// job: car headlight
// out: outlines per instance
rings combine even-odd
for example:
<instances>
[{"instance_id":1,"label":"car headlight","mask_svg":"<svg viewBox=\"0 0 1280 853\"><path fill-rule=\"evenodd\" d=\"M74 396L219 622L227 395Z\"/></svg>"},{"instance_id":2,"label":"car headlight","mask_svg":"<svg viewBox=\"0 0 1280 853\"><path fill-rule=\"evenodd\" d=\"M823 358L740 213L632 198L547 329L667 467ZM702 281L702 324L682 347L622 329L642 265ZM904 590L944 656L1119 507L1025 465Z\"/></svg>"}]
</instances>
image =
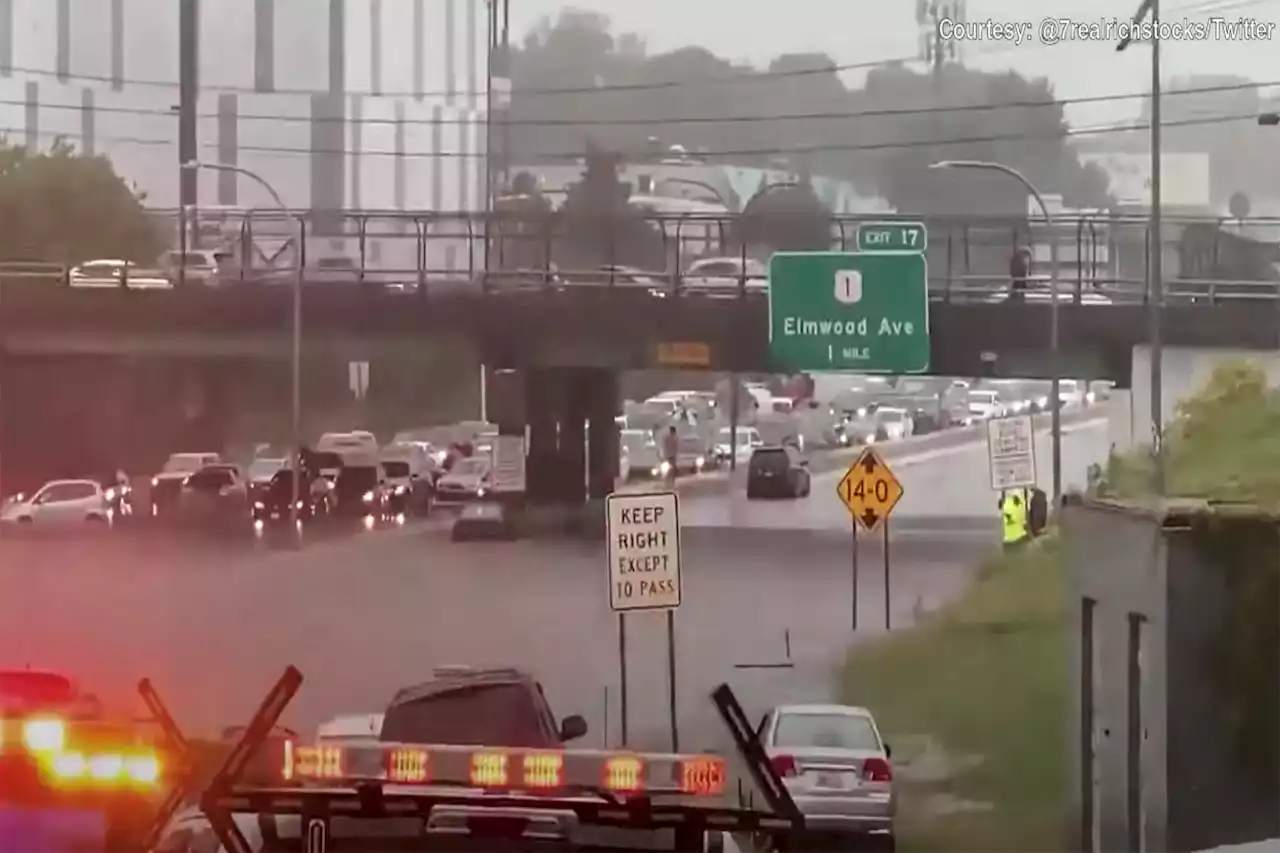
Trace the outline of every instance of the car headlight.
<instances>
[{"instance_id":1,"label":"car headlight","mask_svg":"<svg viewBox=\"0 0 1280 853\"><path fill-rule=\"evenodd\" d=\"M150 482L153 488L159 485L159 477L153 477Z\"/></svg>"},{"instance_id":2,"label":"car headlight","mask_svg":"<svg viewBox=\"0 0 1280 853\"><path fill-rule=\"evenodd\" d=\"M395 488L395 495L403 495L407 492L407 488L403 485L397 485Z\"/></svg>"},{"instance_id":3,"label":"car headlight","mask_svg":"<svg viewBox=\"0 0 1280 853\"><path fill-rule=\"evenodd\" d=\"M706 460L703 456L698 456L695 461L695 467L700 469L706 466Z\"/></svg>"},{"instance_id":4,"label":"car headlight","mask_svg":"<svg viewBox=\"0 0 1280 853\"><path fill-rule=\"evenodd\" d=\"M254 505L254 509L261 510L265 509L265 504L261 501L255 501Z\"/></svg>"},{"instance_id":5,"label":"car headlight","mask_svg":"<svg viewBox=\"0 0 1280 853\"><path fill-rule=\"evenodd\" d=\"M665 461L660 464L659 469L660 474L665 476L671 472L672 468L671 464Z\"/></svg>"},{"instance_id":6,"label":"car headlight","mask_svg":"<svg viewBox=\"0 0 1280 853\"><path fill-rule=\"evenodd\" d=\"M109 501L114 500L116 496L116 490L113 488L109 488L104 491L104 498Z\"/></svg>"},{"instance_id":7,"label":"car headlight","mask_svg":"<svg viewBox=\"0 0 1280 853\"><path fill-rule=\"evenodd\" d=\"M842 432L838 438L839 443L843 446L847 446L850 442L850 438L848 434Z\"/></svg>"},{"instance_id":8,"label":"car headlight","mask_svg":"<svg viewBox=\"0 0 1280 853\"><path fill-rule=\"evenodd\" d=\"M363 501L367 503L373 502L374 498L374 493L372 490L366 492L363 496Z\"/></svg>"},{"instance_id":9,"label":"car headlight","mask_svg":"<svg viewBox=\"0 0 1280 853\"><path fill-rule=\"evenodd\" d=\"M1049 401L1048 396L1041 396L1036 399L1037 405L1042 408L1047 407L1048 401Z\"/></svg>"},{"instance_id":10,"label":"car headlight","mask_svg":"<svg viewBox=\"0 0 1280 853\"><path fill-rule=\"evenodd\" d=\"M477 497L482 498L487 494L487 490L485 486L479 486L476 491Z\"/></svg>"},{"instance_id":11,"label":"car headlight","mask_svg":"<svg viewBox=\"0 0 1280 853\"><path fill-rule=\"evenodd\" d=\"M866 418L868 413L866 407L862 407L857 410L856 415L860 418Z\"/></svg>"}]
</instances>

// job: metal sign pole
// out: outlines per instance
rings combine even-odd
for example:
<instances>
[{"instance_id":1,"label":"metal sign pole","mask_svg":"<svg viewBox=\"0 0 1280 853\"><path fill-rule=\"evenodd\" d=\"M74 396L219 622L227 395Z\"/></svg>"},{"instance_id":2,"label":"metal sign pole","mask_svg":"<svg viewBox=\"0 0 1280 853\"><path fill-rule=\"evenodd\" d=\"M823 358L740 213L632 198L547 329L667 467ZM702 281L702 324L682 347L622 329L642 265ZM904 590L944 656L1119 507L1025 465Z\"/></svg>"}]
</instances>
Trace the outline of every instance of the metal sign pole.
<instances>
[{"instance_id":1,"label":"metal sign pole","mask_svg":"<svg viewBox=\"0 0 1280 853\"><path fill-rule=\"evenodd\" d=\"M859 577L858 564L859 560L858 547L859 542L858 531L858 523L856 519L851 519L851 576L852 586L851 591L852 609L851 614L852 618L851 625L853 631L858 631L859 601Z\"/></svg>"},{"instance_id":2,"label":"metal sign pole","mask_svg":"<svg viewBox=\"0 0 1280 853\"><path fill-rule=\"evenodd\" d=\"M670 731L671 735L671 749L674 754L680 752L677 704L677 681L674 609L667 609L666 614L666 621L668 652L669 706Z\"/></svg>"},{"instance_id":3,"label":"metal sign pole","mask_svg":"<svg viewBox=\"0 0 1280 853\"><path fill-rule=\"evenodd\" d=\"M620 688L619 692L621 745L625 747L629 745L628 702L627 653L626 630L626 612L618 612L618 643Z\"/></svg>"},{"instance_id":4,"label":"metal sign pole","mask_svg":"<svg viewBox=\"0 0 1280 853\"><path fill-rule=\"evenodd\" d=\"M886 631L891 630L891 590L890 567L891 563L890 552L889 518L887 516L882 520L883 538L884 595L884 618Z\"/></svg>"}]
</instances>

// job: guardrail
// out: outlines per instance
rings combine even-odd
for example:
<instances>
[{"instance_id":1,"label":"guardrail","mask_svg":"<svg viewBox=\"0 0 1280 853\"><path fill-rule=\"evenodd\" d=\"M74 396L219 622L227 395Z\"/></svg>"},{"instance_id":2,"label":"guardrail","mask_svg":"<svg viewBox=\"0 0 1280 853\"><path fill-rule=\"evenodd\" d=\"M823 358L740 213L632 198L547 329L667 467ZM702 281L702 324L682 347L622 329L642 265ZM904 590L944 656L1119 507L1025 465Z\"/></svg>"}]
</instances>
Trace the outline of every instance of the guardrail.
<instances>
[{"instance_id":1,"label":"guardrail","mask_svg":"<svg viewBox=\"0 0 1280 853\"><path fill-rule=\"evenodd\" d=\"M623 282L597 270L554 274L542 272L482 274L475 279L449 278L450 271L379 269L340 282L331 277L310 278L304 273L301 284L307 293L332 292L337 288L363 293L426 299L445 297L500 298L505 295L533 292L581 294L594 300L613 292L620 296L712 300L768 301L765 282L720 287L690 286L680 277L668 280L651 279L642 284ZM23 289L36 286L72 290L181 293L195 290L224 292L230 296L267 288L280 289L293 286L298 277L296 270L281 269L249 276L239 275L213 283L188 284L183 288L157 284L154 275L138 280L123 276L112 282L98 279L81 286L71 282L68 268L51 265L17 265L0 262L0 287ZM1030 290L1017 292L1000 276L972 275L949 279L930 277L929 288L931 302L949 304L997 304L1012 302L1047 306L1053 301L1043 279L1032 280ZM1280 302L1280 282L1196 279L1166 279L1161 303L1169 305L1214 305L1244 302L1265 303ZM1147 305L1149 295L1144 280L1098 279L1084 285L1071 282L1059 282L1059 304L1103 309L1119 305ZM426 278L422 284L414 280L421 274Z\"/></svg>"},{"instance_id":2,"label":"guardrail","mask_svg":"<svg viewBox=\"0 0 1280 853\"><path fill-rule=\"evenodd\" d=\"M237 219L222 217L225 266L207 281L221 287L292 285L300 279L308 289L345 286L414 295L499 295L530 290L598 292L605 288L660 297L670 295L750 299L766 299L766 272L759 259L765 255L737 239L744 217L737 214L635 215L650 226L636 244L634 234L601 243L555 212L533 217L499 213L249 211ZM923 218L928 229L929 289L933 300L945 302L999 302L1010 295L1009 256L1017 246L1030 246L1033 257L1028 303L1049 303L1048 275L1049 241L1056 239L1060 302L1092 306L1146 303L1148 296L1146 256L1151 234L1146 218L1099 214L1058 220L1051 233L1037 221L1009 217ZM1246 233L1273 231L1280 237L1280 220L1233 221L1166 217L1161 243L1176 262L1168 262L1163 298L1173 304L1280 300L1280 275L1271 264L1280 254L1280 245L1248 239ZM74 286L69 265L23 262L0 263L0 283L36 282ZM853 250L859 227L869 221L919 221L919 216L831 216L829 249ZM691 263L712 256L728 265L718 272L689 273ZM206 287L205 275L194 275L179 284ZM121 276L120 289L135 289Z\"/></svg>"}]
</instances>

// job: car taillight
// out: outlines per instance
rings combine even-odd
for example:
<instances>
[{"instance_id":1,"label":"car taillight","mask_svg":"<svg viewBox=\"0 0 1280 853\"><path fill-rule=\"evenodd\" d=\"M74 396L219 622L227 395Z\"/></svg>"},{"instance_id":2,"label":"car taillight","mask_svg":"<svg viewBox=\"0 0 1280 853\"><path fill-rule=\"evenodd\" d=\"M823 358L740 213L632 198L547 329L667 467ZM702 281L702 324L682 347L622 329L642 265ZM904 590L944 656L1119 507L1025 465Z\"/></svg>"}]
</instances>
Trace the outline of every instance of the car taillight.
<instances>
[{"instance_id":1,"label":"car taillight","mask_svg":"<svg viewBox=\"0 0 1280 853\"><path fill-rule=\"evenodd\" d=\"M786 755L780 755L772 757L772 765L780 777L793 777L797 775L797 769L795 760L792 756Z\"/></svg>"},{"instance_id":2,"label":"car taillight","mask_svg":"<svg viewBox=\"0 0 1280 853\"><path fill-rule=\"evenodd\" d=\"M862 774L864 780L870 782L891 782L893 778L891 766L887 760L877 757L863 759Z\"/></svg>"}]
</instances>

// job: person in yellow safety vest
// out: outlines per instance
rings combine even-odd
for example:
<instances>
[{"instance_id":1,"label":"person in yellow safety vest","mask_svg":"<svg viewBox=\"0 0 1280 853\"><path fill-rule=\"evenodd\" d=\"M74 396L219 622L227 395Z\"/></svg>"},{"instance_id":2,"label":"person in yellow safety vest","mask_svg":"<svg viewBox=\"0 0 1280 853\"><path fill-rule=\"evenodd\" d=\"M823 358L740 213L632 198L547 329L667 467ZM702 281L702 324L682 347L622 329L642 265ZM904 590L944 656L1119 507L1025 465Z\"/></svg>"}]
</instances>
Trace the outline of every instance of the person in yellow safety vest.
<instances>
[{"instance_id":1,"label":"person in yellow safety vest","mask_svg":"<svg viewBox=\"0 0 1280 853\"><path fill-rule=\"evenodd\" d=\"M1024 543L1029 537L1029 500L1025 489L1003 490L998 502L998 507L1001 513L1002 529L1002 544L1005 549L1012 549Z\"/></svg>"}]
</instances>

